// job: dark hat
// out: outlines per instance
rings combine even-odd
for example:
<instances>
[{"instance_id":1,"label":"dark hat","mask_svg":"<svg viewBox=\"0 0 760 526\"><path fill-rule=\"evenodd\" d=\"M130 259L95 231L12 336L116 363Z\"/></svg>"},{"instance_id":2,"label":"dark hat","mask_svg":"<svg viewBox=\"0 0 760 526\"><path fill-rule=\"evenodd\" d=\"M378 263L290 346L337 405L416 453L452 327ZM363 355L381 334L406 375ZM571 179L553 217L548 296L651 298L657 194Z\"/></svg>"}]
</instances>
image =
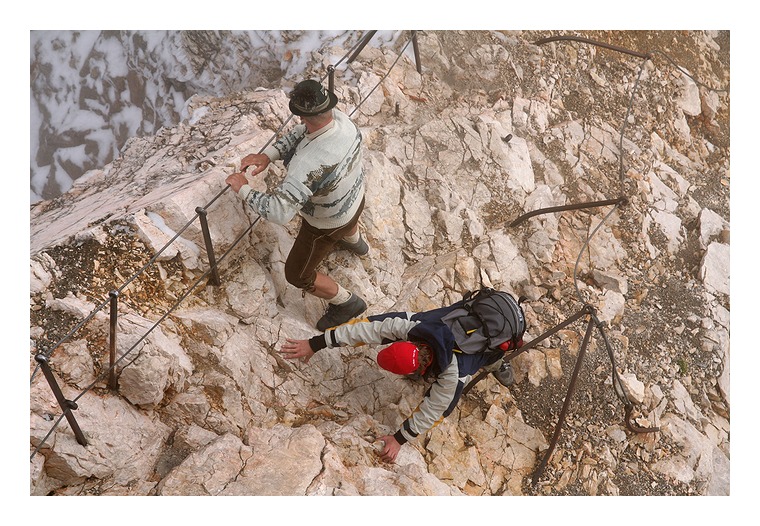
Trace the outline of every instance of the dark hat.
<instances>
[{"instance_id":1,"label":"dark hat","mask_svg":"<svg viewBox=\"0 0 760 526\"><path fill-rule=\"evenodd\" d=\"M377 362L380 367L393 373L401 375L407 375L416 371L419 366L419 348L411 342L401 341L390 345L378 353L377 358Z\"/></svg>"},{"instance_id":2,"label":"dark hat","mask_svg":"<svg viewBox=\"0 0 760 526\"><path fill-rule=\"evenodd\" d=\"M307 117L317 115L325 112L333 108L337 104L338 100L336 95L324 88L320 82L313 80L306 80L297 84L291 92L289 106L290 110L294 115Z\"/></svg>"}]
</instances>

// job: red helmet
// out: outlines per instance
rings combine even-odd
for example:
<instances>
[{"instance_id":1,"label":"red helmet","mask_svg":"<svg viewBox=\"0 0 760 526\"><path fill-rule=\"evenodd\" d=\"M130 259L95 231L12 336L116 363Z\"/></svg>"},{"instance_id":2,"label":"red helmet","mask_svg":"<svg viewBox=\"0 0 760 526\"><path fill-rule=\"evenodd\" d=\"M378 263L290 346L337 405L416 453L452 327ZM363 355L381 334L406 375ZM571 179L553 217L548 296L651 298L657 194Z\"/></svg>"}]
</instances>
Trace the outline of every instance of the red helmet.
<instances>
[{"instance_id":1,"label":"red helmet","mask_svg":"<svg viewBox=\"0 0 760 526\"><path fill-rule=\"evenodd\" d=\"M390 345L378 353L377 358L378 365L382 368L396 374L402 375L406 375L416 372L420 364L420 355L418 346L408 341L400 341Z\"/></svg>"}]
</instances>

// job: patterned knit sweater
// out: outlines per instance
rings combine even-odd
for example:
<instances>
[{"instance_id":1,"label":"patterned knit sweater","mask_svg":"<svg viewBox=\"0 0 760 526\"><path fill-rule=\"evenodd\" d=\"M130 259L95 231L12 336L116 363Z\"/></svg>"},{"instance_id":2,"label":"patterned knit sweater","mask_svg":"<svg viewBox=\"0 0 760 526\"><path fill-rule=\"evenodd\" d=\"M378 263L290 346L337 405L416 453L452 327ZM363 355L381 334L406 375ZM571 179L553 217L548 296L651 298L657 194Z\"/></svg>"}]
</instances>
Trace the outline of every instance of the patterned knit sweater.
<instances>
[{"instance_id":1,"label":"patterned knit sweater","mask_svg":"<svg viewBox=\"0 0 760 526\"><path fill-rule=\"evenodd\" d=\"M359 129L345 114L333 109L333 121L316 132L309 135L304 125L299 125L263 151L271 161L283 160L287 169L287 174L278 188L271 193L264 193L254 190L248 185L243 185L238 192L251 208L264 218L278 224L286 224L298 213L311 225L320 229L333 229L346 225L357 212L364 195L364 180L362 166L361 143L362 137Z\"/></svg>"}]
</instances>

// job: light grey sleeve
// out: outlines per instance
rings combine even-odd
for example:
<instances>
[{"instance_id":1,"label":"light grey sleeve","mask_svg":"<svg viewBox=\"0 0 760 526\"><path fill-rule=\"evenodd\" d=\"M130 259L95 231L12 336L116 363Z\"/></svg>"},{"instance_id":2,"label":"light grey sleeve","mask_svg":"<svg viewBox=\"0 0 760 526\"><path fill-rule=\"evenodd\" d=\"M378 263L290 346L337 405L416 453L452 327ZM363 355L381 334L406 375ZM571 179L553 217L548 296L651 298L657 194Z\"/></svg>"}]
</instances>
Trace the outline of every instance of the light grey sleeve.
<instances>
[{"instance_id":1,"label":"light grey sleeve","mask_svg":"<svg viewBox=\"0 0 760 526\"><path fill-rule=\"evenodd\" d=\"M455 357L446 369L439 375L420 405L408 419L404 422L399 430L407 441L413 440L418 436L425 433L440 422L443 418L443 414L451 404L456 394L459 378L458 362Z\"/></svg>"},{"instance_id":2,"label":"light grey sleeve","mask_svg":"<svg viewBox=\"0 0 760 526\"><path fill-rule=\"evenodd\" d=\"M326 331L325 338L328 347L349 346L356 346L364 344L381 344L385 340L397 341L406 339L408 332L420 322L398 317L388 317L381 320L370 321L365 318L347 323Z\"/></svg>"}]
</instances>

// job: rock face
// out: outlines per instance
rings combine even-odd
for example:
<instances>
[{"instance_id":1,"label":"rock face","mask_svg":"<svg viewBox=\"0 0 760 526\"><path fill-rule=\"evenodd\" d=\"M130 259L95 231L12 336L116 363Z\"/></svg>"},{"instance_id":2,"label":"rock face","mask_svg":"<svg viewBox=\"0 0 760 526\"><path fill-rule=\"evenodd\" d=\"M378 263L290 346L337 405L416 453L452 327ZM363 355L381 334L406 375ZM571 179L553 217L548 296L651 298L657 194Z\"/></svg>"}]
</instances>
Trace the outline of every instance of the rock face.
<instances>
[{"instance_id":1,"label":"rock face","mask_svg":"<svg viewBox=\"0 0 760 526\"><path fill-rule=\"evenodd\" d=\"M221 96L254 86L279 87L284 75L291 76L302 69L309 58L309 41L317 40L322 48L359 39L356 33L343 31L321 31L316 35L300 30L270 31L222 31L214 30L168 31L159 30L137 31L124 30L46 31L31 31L30 71L31 91L31 132L33 148L31 159L31 189L33 201L58 197L69 189L73 181L92 169L96 169L113 160L130 137L152 135L186 117L186 102L196 93Z\"/></svg>"},{"instance_id":2,"label":"rock face","mask_svg":"<svg viewBox=\"0 0 760 526\"><path fill-rule=\"evenodd\" d=\"M490 375L475 385L449 417L417 442L404 446L395 465L378 459L376 437L393 431L424 395L425 383L388 374L374 363L377 347L321 351L308 364L285 362L277 351L286 338L309 338L325 304L287 285L282 268L299 223L280 226L258 220L223 183L245 154L260 151L289 116L285 91L278 89L245 90L223 98L193 98L188 121L127 143L120 156L104 169L91 171L60 198L35 204L31 210L31 494L202 495L729 495L729 94L699 87L666 60L637 58L584 43L564 41L535 45L547 32L419 32L422 75L405 56L373 92L401 49L366 47L349 69L337 68L340 107L363 129L367 196L361 223L372 252L362 260L340 249L326 258L325 269L339 282L362 293L371 312L434 309L483 284L526 296L527 342L556 326L588 304L596 308L640 427L660 426L658 433L636 434L625 429L622 406L611 385L611 363L599 331L595 329L560 439L537 486L529 481L548 447L583 338L584 320L565 328L513 361L517 383L506 389ZM595 32L582 36L643 52L662 50L707 86L728 86L728 35L716 32ZM80 446L65 420L47 437L61 411L33 356L40 351L50 355L50 365L67 399L77 399L76 417L90 444ZM118 289L117 390L107 389L109 326L108 292ZM514 227L509 223L528 210L621 198L625 203L537 215ZM221 284L209 284L207 251L196 214L205 206ZM253 182L259 188L275 187L284 171L278 162ZM340 52L313 56L314 78ZM93 312L85 324L60 346L53 346Z\"/></svg>"}]
</instances>

